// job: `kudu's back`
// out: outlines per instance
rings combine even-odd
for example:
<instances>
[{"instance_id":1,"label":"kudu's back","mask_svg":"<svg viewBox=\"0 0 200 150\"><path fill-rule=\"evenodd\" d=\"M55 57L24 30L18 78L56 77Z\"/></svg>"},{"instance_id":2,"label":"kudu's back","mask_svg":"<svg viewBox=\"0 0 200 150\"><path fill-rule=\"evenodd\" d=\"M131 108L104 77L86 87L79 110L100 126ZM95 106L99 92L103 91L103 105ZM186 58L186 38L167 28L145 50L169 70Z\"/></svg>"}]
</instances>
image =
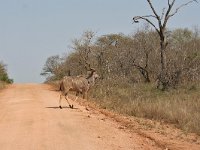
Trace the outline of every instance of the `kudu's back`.
<instances>
[{"instance_id":1,"label":"kudu's back","mask_svg":"<svg viewBox=\"0 0 200 150\"><path fill-rule=\"evenodd\" d=\"M61 86L61 91L62 91L66 94L65 92L72 91L74 91L82 93L87 92L89 90L89 86L88 81L87 79L81 76L76 77L66 76L65 76L62 81Z\"/></svg>"}]
</instances>

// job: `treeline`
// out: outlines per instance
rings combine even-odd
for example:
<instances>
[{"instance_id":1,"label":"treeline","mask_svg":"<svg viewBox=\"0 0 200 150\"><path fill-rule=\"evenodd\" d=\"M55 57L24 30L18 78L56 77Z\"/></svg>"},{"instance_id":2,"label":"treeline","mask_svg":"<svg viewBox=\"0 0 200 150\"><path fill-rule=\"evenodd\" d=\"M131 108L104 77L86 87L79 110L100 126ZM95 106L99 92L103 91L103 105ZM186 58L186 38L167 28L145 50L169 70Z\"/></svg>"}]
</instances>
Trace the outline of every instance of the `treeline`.
<instances>
[{"instance_id":1,"label":"treeline","mask_svg":"<svg viewBox=\"0 0 200 150\"><path fill-rule=\"evenodd\" d=\"M83 33L83 35L78 39L73 40L72 45L73 49L69 55L65 56L50 56L47 60L43 68L42 75L46 75L48 81L53 81L61 79L64 75L73 76L82 74L86 74L88 67L95 68L101 78L90 91L89 95L89 100L93 100L102 108L111 109L120 113L140 117L148 118L175 124L178 127L188 132L194 132L200 135L200 104L199 95L200 87L199 83L200 79L200 38L198 29L176 29L171 31L167 30L167 46L165 58L166 62L166 67L165 82L167 88L163 91L159 86L160 79L159 81L161 67L160 50L160 40L156 32L145 26L144 28L138 30L132 34L128 35L120 34L111 34L95 37L94 32L88 31Z\"/></svg>"},{"instance_id":2,"label":"treeline","mask_svg":"<svg viewBox=\"0 0 200 150\"><path fill-rule=\"evenodd\" d=\"M13 83L13 79L10 79L7 72L6 65L2 62L0 62L0 81L2 82L9 83Z\"/></svg>"},{"instance_id":3,"label":"treeline","mask_svg":"<svg viewBox=\"0 0 200 150\"><path fill-rule=\"evenodd\" d=\"M138 30L131 35L117 34L111 34L95 37L95 33L91 31L85 31L81 37L72 41L72 47L73 51L67 56L50 56L47 60L44 66L41 74L47 76L47 81L58 80L67 75L77 75L86 73L88 66L96 69L100 76L102 81L119 81L125 83L131 84L144 82L146 83L150 82L155 84L156 87L159 81L160 65L160 53L159 49L160 47L159 38L156 32L152 30L147 26ZM176 88L180 85L198 82L200 78L199 73L200 75L200 38L198 29L191 30L186 28L187 29L176 29L172 31L167 31L168 44L166 51L166 73L168 88Z\"/></svg>"}]
</instances>

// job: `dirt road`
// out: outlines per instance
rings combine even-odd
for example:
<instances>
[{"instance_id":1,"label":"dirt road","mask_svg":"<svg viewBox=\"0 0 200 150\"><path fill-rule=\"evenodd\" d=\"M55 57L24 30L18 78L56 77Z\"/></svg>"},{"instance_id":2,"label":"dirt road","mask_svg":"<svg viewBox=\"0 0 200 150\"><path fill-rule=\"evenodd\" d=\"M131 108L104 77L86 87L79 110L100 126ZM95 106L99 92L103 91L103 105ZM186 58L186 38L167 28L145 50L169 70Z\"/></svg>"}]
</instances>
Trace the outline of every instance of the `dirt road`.
<instances>
[{"instance_id":1,"label":"dirt road","mask_svg":"<svg viewBox=\"0 0 200 150\"><path fill-rule=\"evenodd\" d=\"M147 138L136 133L133 133L123 129L120 124L107 118L102 113L94 113L94 111L87 111L84 106L79 105L76 103L72 103L75 105L75 109L71 109L67 107L59 110L58 105L59 93L52 90L48 85L40 84L13 84L6 89L0 92L0 149L3 150L118 150L163 149ZM62 104L67 106L67 102Z\"/></svg>"}]
</instances>

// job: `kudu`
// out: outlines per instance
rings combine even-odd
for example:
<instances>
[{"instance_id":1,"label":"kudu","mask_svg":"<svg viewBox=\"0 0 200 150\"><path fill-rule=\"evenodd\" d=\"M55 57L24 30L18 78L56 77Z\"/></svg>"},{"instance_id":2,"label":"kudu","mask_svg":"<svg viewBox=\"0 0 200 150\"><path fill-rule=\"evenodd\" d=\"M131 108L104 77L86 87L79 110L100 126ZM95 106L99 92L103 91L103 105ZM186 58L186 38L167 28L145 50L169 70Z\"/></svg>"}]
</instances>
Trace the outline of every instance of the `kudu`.
<instances>
[{"instance_id":1,"label":"kudu","mask_svg":"<svg viewBox=\"0 0 200 150\"><path fill-rule=\"evenodd\" d=\"M88 91L92 85L93 86L95 84L95 80L99 77L95 70L94 69L90 69L90 73L87 77L79 76L67 76L63 77L63 78L60 84L60 90L61 92L59 102L59 108L61 108L62 110L61 104L62 96L64 96L67 101L67 102L69 105L69 107L73 109L73 105L70 104L68 98L69 100L68 95L69 91L75 91L76 93L76 97L75 102L78 98L79 93L83 94L83 97L84 99L87 98Z\"/></svg>"}]
</instances>

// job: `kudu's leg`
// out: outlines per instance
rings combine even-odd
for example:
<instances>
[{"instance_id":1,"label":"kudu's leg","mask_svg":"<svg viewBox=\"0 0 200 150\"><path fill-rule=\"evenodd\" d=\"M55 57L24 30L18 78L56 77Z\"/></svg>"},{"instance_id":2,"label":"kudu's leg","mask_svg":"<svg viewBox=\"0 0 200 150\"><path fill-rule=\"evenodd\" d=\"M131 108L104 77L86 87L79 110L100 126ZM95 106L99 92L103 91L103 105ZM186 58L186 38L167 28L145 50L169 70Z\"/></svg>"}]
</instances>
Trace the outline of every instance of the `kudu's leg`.
<instances>
[{"instance_id":1,"label":"kudu's leg","mask_svg":"<svg viewBox=\"0 0 200 150\"><path fill-rule=\"evenodd\" d=\"M69 106L69 107L73 109L73 104L71 105L68 100L68 96L66 92L65 97L65 98Z\"/></svg>"},{"instance_id":2,"label":"kudu's leg","mask_svg":"<svg viewBox=\"0 0 200 150\"><path fill-rule=\"evenodd\" d=\"M62 109L61 104L62 96L62 92L60 95L59 104L59 108Z\"/></svg>"},{"instance_id":3,"label":"kudu's leg","mask_svg":"<svg viewBox=\"0 0 200 150\"><path fill-rule=\"evenodd\" d=\"M87 96L87 92L84 92L83 95L83 99L86 99L87 101L88 94Z\"/></svg>"},{"instance_id":4,"label":"kudu's leg","mask_svg":"<svg viewBox=\"0 0 200 150\"><path fill-rule=\"evenodd\" d=\"M79 92L76 92L76 97L74 101L75 103L77 101L79 94Z\"/></svg>"},{"instance_id":5,"label":"kudu's leg","mask_svg":"<svg viewBox=\"0 0 200 150\"><path fill-rule=\"evenodd\" d=\"M83 99L86 99L86 101L88 97L87 92L83 92ZM89 109L88 103L85 109L89 111L89 110L88 107Z\"/></svg>"}]
</instances>

